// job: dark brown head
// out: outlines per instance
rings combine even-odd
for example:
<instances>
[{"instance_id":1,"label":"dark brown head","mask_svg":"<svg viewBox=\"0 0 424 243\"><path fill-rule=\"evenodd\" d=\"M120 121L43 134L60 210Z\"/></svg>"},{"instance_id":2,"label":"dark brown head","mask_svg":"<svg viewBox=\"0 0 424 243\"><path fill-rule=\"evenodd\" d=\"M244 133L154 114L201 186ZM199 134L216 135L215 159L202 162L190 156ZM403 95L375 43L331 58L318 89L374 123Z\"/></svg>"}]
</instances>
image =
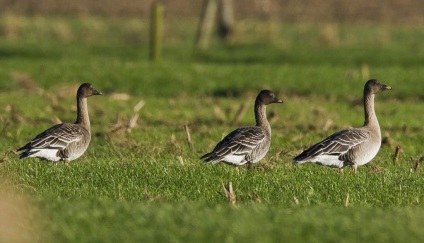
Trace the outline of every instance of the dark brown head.
<instances>
[{"instance_id":1,"label":"dark brown head","mask_svg":"<svg viewBox=\"0 0 424 243\"><path fill-rule=\"evenodd\" d=\"M393 89L391 87L381 83L381 82L375 79L370 79L372 80L367 81L366 85L365 83L364 93L370 93L374 94L379 92L382 91L389 90Z\"/></svg>"},{"instance_id":2,"label":"dark brown head","mask_svg":"<svg viewBox=\"0 0 424 243\"><path fill-rule=\"evenodd\" d=\"M98 90L91 86L91 84L87 83L83 83L79 88L77 92L77 96L80 97L84 98L87 97L94 95L102 95L102 93L98 91Z\"/></svg>"},{"instance_id":3,"label":"dark brown head","mask_svg":"<svg viewBox=\"0 0 424 243\"><path fill-rule=\"evenodd\" d=\"M262 90L258 95L256 99L256 103L258 104L267 105L273 103L283 103L283 101L282 100L277 98L273 92L269 90Z\"/></svg>"}]
</instances>

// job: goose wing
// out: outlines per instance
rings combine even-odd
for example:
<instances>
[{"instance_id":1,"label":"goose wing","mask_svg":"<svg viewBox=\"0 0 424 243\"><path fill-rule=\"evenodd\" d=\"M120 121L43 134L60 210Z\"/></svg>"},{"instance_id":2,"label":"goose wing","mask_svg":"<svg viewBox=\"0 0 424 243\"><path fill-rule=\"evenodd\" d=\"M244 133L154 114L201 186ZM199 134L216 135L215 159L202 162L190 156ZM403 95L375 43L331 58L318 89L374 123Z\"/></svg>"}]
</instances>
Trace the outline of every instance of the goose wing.
<instances>
[{"instance_id":1,"label":"goose wing","mask_svg":"<svg viewBox=\"0 0 424 243\"><path fill-rule=\"evenodd\" d=\"M238 156L243 157L252 153L253 150L262 143L263 143L265 139L265 135L263 131L260 127L243 127L235 130L229 134L221 141L217 144L212 152L204 155L200 158L207 162L214 161L218 161L228 156Z\"/></svg>"},{"instance_id":2,"label":"goose wing","mask_svg":"<svg viewBox=\"0 0 424 243\"><path fill-rule=\"evenodd\" d=\"M311 147L304 151L293 159L293 162L305 162L313 159L319 156L331 156L338 157L346 153L353 148L365 142L370 137L370 133L366 130L354 129L348 129L336 133L330 136L322 141L311 146Z\"/></svg>"},{"instance_id":3,"label":"goose wing","mask_svg":"<svg viewBox=\"0 0 424 243\"><path fill-rule=\"evenodd\" d=\"M18 151L26 149L57 149L62 150L68 147L69 144L81 141L85 133L87 133L86 129L78 125L72 124L62 123L64 124L59 124L54 126L50 128L38 135L32 140L24 146L18 149Z\"/></svg>"}]
</instances>

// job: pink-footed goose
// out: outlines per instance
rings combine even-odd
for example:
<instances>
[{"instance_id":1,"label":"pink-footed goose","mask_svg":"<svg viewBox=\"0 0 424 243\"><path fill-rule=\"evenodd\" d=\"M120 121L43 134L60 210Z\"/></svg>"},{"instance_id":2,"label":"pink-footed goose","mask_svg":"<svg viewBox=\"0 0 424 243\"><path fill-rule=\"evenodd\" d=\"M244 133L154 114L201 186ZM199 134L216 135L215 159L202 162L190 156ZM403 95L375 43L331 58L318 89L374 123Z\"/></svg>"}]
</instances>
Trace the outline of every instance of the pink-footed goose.
<instances>
[{"instance_id":1,"label":"pink-footed goose","mask_svg":"<svg viewBox=\"0 0 424 243\"><path fill-rule=\"evenodd\" d=\"M374 97L376 93L387 90L391 90L392 88L374 79L371 79L365 84L363 96L365 119L364 126L357 128L353 128L337 132L320 142L313 145L294 158L292 162L301 164L302 163L308 162L320 164L332 167L337 167L341 169L348 165L352 165L355 174L358 166L365 165L375 157L379 150L381 145L381 134L379 125L374 108Z\"/></svg>"},{"instance_id":2,"label":"pink-footed goose","mask_svg":"<svg viewBox=\"0 0 424 243\"><path fill-rule=\"evenodd\" d=\"M214 163L219 162L223 162L229 164L238 166L240 165L256 163L265 157L269 149L271 141L271 128L266 116L266 105L274 103L282 103L283 101L279 99L269 90L262 90L258 95L255 101L254 111L256 122L256 126L244 127L239 128L230 133L221 141L216 145L212 152L203 155L200 159L206 162L210 162Z\"/></svg>"},{"instance_id":3,"label":"pink-footed goose","mask_svg":"<svg viewBox=\"0 0 424 243\"><path fill-rule=\"evenodd\" d=\"M58 161L70 161L79 158L86 150L91 140L90 123L87 105L87 97L94 95L99 95L103 94L87 83L83 83L79 88L77 92L77 118L75 123L66 123L58 124L50 128L38 135L28 143L16 151L23 151L20 155L20 159L27 157L35 157L57 162Z\"/></svg>"}]
</instances>

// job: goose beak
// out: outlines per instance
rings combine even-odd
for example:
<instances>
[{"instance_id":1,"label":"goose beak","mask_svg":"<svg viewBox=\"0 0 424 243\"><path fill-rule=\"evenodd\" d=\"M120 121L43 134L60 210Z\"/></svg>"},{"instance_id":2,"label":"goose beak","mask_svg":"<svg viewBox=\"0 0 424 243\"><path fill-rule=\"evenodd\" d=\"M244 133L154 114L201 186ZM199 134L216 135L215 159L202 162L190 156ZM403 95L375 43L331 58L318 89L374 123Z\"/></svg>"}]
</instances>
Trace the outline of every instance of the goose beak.
<instances>
[{"instance_id":1,"label":"goose beak","mask_svg":"<svg viewBox=\"0 0 424 243\"><path fill-rule=\"evenodd\" d=\"M275 103L283 103L283 100L276 98L274 98L272 102Z\"/></svg>"},{"instance_id":2,"label":"goose beak","mask_svg":"<svg viewBox=\"0 0 424 243\"><path fill-rule=\"evenodd\" d=\"M387 85L383 85L382 88L383 92L385 90L392 90L392 87Z\"/></svg>"},{"instance_id":3,"label":"goose beak","mask_svg":"<svg viewBox=\"0 0 424 243\"><path fill-rule=\"evenodd\" d=\"M92 88L93 95L103 95L101 92L94 88Z\"/></svg>"}]
</instances>

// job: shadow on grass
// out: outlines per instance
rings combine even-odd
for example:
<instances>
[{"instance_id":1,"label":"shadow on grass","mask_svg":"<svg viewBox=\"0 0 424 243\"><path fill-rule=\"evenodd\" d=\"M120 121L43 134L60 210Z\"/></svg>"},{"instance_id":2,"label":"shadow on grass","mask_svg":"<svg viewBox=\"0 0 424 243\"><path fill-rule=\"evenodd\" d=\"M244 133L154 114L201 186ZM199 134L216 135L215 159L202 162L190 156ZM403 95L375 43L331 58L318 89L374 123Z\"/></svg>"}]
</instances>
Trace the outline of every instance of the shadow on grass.
<instances>
[{"instance_id":1,"label":"shadow on grass","mask_svg":"<svg viewBox=\"0 0 424 243\"><path fill-rule=\"evenodd\" d=\"M215 47L208 50L202 50L194 52L194 59L200 62L223 64L232 64L236 63L245 64L287 64L312 65L321 64L337 66L344 65L359 65L366 64L376 66L385 66L390 65L410 67L413 66L420 66L424 65L424 56L419 54L409 55L405 55L407 47L396 48L371 46L357 47L343 47L313 46L294 46L288 49L281 49L270 43L266 44L262 43L254 43L250 44L237 44Z\"/></svg>"},{"instance_id":2,"label":"shadow on grass","mask_svg":"<svg viewBox=\"0 0 424 243\"><path fill-rule=\"evenodd\" d=\"M23 46L1 46L0 49L0 59L18 58L27 59L59 59L62 57L62 53L60 51L49 49L44 49L41 47L33 45L29 46L30 45L27 45Z\"/></svg>"}]
</instances>

